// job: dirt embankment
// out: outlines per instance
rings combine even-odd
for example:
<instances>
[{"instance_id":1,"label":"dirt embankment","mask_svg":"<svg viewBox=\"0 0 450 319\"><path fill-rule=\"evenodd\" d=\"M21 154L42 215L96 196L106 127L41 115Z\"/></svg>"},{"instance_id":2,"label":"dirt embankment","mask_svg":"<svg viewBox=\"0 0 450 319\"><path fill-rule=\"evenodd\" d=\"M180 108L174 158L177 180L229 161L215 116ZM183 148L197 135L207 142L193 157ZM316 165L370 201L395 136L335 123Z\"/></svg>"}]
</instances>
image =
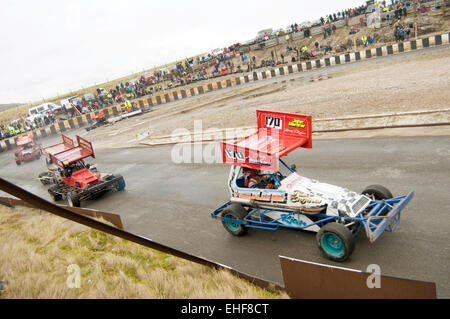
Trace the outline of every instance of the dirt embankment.
<instances>
[{"instance_id":1,"label":"dirt embankment","mask_svg":"<svg viewBox=\"0 0 450 319\"><path fill-rule=\"evenodd\" d=\"M259 83L210 93L166 105L146 115L117 123L113 126L100 128L88 134L88 138L94 141L97 147L127 147L139 145L135 134L153 136L171 134L176 128L184 128L192 131L194 127L194 120L201 120L202 129L252 126L255 122L255 110L262 109L312 115L315 118L325 118L422 110L433 110L449 107L450 95L450 47L444 47L430 53L417 52L413 55L400 55L389 58L351 64L337 71L332 68L323 70L323 74L308 72L300 74L298 79L284 83Z\"/></svg>"}]
</instances>

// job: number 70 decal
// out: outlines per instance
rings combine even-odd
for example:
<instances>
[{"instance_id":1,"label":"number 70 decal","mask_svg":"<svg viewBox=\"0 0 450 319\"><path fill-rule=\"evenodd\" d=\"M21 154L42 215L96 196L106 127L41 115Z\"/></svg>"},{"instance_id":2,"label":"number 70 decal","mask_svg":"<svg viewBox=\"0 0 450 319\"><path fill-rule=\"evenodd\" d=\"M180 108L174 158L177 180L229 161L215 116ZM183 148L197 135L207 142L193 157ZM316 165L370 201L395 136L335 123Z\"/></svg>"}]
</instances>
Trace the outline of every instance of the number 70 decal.
<instances>
[{"instance_id":1,"label":"number 70 decal","mask_svg":"<svg viewBox=\"0 0 450 319\"><path fill-rule=\"evenodd\" d=\"M283 122L281 118L276 117L266 116L265 121L265 123L267 127L281 129L283 124L282 122Z\"/></svg>"}]
</instances>

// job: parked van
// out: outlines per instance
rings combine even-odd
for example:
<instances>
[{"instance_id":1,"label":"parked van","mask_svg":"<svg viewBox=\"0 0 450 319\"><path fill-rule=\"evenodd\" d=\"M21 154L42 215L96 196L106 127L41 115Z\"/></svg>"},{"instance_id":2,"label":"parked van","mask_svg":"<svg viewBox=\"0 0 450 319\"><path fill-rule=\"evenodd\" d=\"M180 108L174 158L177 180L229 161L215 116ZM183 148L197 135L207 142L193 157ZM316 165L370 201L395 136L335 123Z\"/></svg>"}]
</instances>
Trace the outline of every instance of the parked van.
<instances>
[{"instance_id":1,"label":"parked van","mask_svg":"<svg viewBox=\"0 0 450 319\"><path fill-rule=\"evenodd\" d=\"M266 33L269 38L272 33L273 33L273 29L271 28L269 29L265 29L258 32L256 38L256 42L260 42L265 40L265 35Z\"/></svg>"},{"instance_id":2,"label":"parked van","mask_svg":"<svg viewBox=\"0 0 450 319\"><path fill-rule=\"evenodd\" d=\"M71 96L70 98L64 99L60 101L61 105L62 106L63 106L68 110L72 108L72 104L75 105L76 105L79 100L81 103L81 99L77 96Z\"/></svg>"},{"instance_id":3,"label":"parked van","mask_svg":"<svg viewBox=\"0 0 450 319\"><path fill-rule=\"evenodd\" d=\"M36 117L43 117L47 112L58 113L61 109L62 107L53 103L44 103L37 106L30 108L28 112L28 116L27 119L32 122L33 122Z\"/></svg>"}]
</instances>

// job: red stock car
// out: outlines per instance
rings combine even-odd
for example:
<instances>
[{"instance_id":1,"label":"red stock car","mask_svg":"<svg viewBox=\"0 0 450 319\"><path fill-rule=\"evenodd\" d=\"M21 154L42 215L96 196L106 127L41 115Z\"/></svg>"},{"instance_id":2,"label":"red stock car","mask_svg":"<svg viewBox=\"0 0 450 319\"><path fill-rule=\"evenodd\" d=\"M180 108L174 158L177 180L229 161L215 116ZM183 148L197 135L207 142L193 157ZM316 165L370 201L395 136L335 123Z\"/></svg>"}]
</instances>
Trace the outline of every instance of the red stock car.
<instances>
[{"instance_id":1,"label":"red stock car","mask_svg":"<svg viewBox=\"0 0 450 319\"><path fill-rule=\"evenodd\" d=\"M40 158L42 153L40 145L34 143L34 137L31 131L29 134L19 137L15 145L20 149L15 152L15 161L17 165L21 165L22 162L26 162L34 160Z\"/></svg>"},{"instance_id":2,"label":"red stock car","mask_svg":"<svg viewBox=\"0 0 450 319\"><path fill-rule=\"evenodd\" d=\"M85 164L83 160L88 157L96 158L92 146L92 144L88 141L78 136L77 137L78 146L75 147L73 141L71 148L70 141L65 143L62 152L47 152L50 158L51 163L57 166L59 174L56 177L56 183L47 190L55 202L66 198L68 202L69 206L80 207L81 201L97 198L110 191L121 191L125 189L125 183L124 179L121 175L105 174L96 173L96 170L92 170L89 164ZM57 144L53 149L59 148Z\"/></svg>"}]
</instances>

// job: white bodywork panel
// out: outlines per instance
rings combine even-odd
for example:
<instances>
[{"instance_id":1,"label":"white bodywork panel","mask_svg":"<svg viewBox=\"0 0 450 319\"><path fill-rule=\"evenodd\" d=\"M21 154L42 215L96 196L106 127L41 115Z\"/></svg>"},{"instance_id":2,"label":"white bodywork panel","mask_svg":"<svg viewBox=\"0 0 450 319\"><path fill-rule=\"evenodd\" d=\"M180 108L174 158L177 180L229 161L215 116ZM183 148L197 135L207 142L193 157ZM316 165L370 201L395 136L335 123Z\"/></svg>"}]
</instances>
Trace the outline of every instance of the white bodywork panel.
<instances>
[{"instance_id":1,"label":"white bodywork panel","mask_svg":"<svg viewBox=\"0 0 450 319\"><path fill-rule=\"evenodd\" d=\"M255 200L260 207L264 207L264 203L270 203L288 207L297 207L314 208L327 206L326 214L330 216L338 216L355 217L369 205L372 200L368 197L341 187L321 182L301 176L295 172L283 179L280 186L276 189L261 189L238 187L236 182L239 176L241 170L241 166L232 166L229 177L229 184L232 200L239 199L245 201ZM301 222L311 223L308 217L303 216L307 218L303 220L296 220L299 224L304 226ZM272 212L266 215L273 218L270 214L276 214L281 213L275 219L280 219L282 212ZM311 226L309 230L317 229L316 227ZM292 219L291 223L296 223Z\"/></svg>"}]
</instances>

